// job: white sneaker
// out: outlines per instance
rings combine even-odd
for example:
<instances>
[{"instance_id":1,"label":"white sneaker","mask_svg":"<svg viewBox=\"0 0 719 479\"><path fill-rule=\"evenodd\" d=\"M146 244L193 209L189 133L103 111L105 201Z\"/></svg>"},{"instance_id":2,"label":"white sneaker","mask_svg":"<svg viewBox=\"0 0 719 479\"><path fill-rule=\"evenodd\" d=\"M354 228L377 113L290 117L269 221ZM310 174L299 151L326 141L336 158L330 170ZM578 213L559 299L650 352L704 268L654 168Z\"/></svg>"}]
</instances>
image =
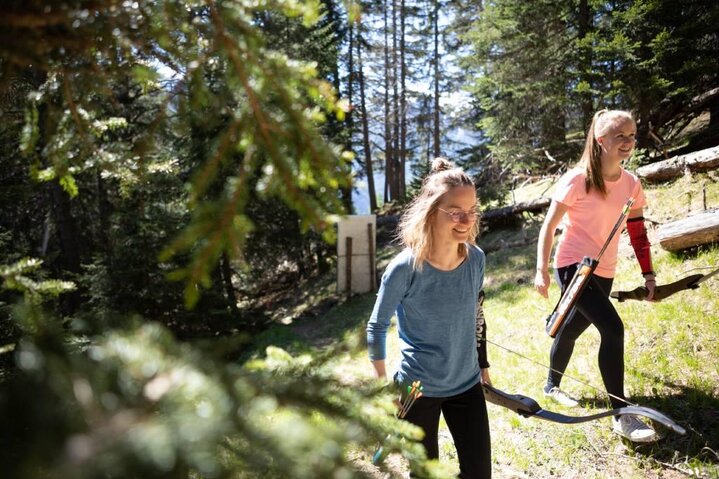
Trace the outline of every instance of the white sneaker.
<instances>
[{"instance_id":1,"label":"white sneaker","mask_svg":"<svg viewBox=\"0 0 719 479\"><path fill-rule=\"evenodd\" d=\"M613 431L621 436L633 441L631 442L646 443L656 441L658 437L657 433L650 427L633 415L621 415L617 420L616 416L612 418L613 426Z\"/></svg>"},{"instance_id":2,"label":"white sneaker","mask_svg":"<svg viewBox=\"0 0 719 479\"><path fill-rule=\"evenodd\" d=\"M574 399L568 395L558 387L552 387L549 392L544 392L545 397L549 398L564 406L569 407L574 407L578 406L578 401Z\"/></svg>"}]
</instances>

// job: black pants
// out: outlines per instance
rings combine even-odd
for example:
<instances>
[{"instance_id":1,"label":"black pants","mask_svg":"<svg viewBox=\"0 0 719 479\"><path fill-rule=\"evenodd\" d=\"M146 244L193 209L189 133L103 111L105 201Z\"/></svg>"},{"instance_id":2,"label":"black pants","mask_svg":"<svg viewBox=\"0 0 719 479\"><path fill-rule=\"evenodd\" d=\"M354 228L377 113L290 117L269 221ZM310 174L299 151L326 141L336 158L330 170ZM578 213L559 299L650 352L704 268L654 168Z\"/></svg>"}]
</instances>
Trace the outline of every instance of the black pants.
<instances>
[{"instance_id":1,"label":"black pants","mask_svg":"<svg viewBox=\"0 0 719 479\"><path fill-rule=\"evenodd\" d=\"M555 338L550 353L550 370L545 391L554 386L559 387L563 375L574 349L576 339L592 324L598 329L601 337L598 359L599 367L607 392L615 397L609 397L613 408L625 406L624 397L624 327L621 319L609 299L613 279L598 277L593 275L575 306L574 311L570 313ZM555 276L564 293L576 271L577 264L557 269Z\"/></svg>"},{"instance_id":2,"label":"black pants","mask_svg":"<svg viewBox=\"0 0 719 479\"><path fill-rule=\"evenodd\" d=\"M438 437L438 429L441 411L452 435L459 460L460 470L459 478L468 479L483 479L491 477L491 459L490 436L486 405L481 385L477 384L468 390L458 395L449 397L420 397L405 416L406 420L422 428L425 433L425 437L422 441L429 459L435 459L439 458Z\"/></svg>"}]
</instances>

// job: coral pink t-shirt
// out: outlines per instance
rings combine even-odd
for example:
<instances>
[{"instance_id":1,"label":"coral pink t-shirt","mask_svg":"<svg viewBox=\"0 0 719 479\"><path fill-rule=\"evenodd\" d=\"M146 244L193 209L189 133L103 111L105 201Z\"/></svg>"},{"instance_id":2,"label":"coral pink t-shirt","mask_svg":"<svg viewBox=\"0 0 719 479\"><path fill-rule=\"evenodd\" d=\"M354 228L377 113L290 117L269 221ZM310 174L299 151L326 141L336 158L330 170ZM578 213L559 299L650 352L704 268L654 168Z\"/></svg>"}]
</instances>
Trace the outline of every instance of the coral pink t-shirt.
<instances>
[{"instance_id":1,"label":"coral pink t-shirt","mask_svg":"<svg viewBox=\"0 0 719 479\"><path fill-rule=\"evenodd\" d=\"M647 203L639 178L623 169L617 181L605 181L607 196L603 196L593 188L587 194L585 186L585 173L583 169L574 168L561 177L552 199L568 207L562 223L563 233L560 238L554 257L554 267L559 268L580 262L584 256L596 258L621 214L623 208L629 198L634 197L633 209L643 208ZM620 232L625 227L624 223L613 238L599 261L595 275L606 278L613 278L615 273Z\"/></svg>"}]
</instances>

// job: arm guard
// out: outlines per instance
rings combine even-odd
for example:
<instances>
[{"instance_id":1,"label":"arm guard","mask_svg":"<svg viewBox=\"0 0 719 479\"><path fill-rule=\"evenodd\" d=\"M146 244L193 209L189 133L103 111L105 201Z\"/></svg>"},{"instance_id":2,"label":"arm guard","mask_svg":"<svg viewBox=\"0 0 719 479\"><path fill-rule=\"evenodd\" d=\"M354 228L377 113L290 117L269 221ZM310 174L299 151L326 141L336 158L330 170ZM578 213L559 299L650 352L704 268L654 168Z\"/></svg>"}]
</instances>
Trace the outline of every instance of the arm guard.
<instances>
[{"instance_id":1,"label":"arm guard","mask_svg":"<svg viewBox=\"0 0 719 479\"><path fill-rule=\"evenodd\" d=\"M629 235L630 241L643 274L653 274L651 251L650 247L651 245L648 239L643 217L638 217L636 218L631 218L627 220L627 230Z\"/></svg>"},{"instance_id":2,"label":"arm guard","mask_svg":"<svg viewBox=\"0 0 719 479\"><path fill-rule=\"evenodd\" d=\"M485 369L490 367L487 358L486 335L486 324L483 311L483 303L485 295L484 291L480 291L477 304L476 325L476 334L478 358L480 368Z\"/></svg>"}]
</instances>

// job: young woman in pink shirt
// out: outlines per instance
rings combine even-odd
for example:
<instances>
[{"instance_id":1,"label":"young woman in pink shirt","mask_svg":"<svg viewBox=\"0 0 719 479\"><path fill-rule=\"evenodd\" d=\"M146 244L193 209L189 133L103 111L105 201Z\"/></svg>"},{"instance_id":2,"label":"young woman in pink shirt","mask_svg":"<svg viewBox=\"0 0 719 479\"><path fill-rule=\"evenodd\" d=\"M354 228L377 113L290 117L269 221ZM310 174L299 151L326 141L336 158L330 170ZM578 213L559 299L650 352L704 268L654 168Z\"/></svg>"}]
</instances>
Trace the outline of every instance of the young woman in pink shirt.
<instances>
[{"instance_id":1,"label":"young woman in pink shirt","mask_svg":"<svg viewBox=\"0 0 719 479\"><path fill-rule=\"evenodd\" d=\"M617 110L600 110L595 114L587 136L584 151L578 166L568 172L560 179L539 235L537 250L537 269L534 284L537 291L547 299L550 281L549 262L554 233L562 221L563 232L558 242L554 257L555 278L564 292L584 256L595 257L606 241L628 198L633 197L635 201L626 224L649 294L647 299L651 300L656 282L652 269L650 247L644 224L643 211L646 201L641 184L637 177L622 168L622 162L630 157L635 145L636 125L630 113ZM598 357L600 371L613 408L624 406L624 326L609 298L616 266L619 235L614 235L590 281L556 336L550 352L550 370L544 390L545 395L567 406L576 406L577 402L559 388L562 377L573 351L576 339L592 324L597 328L602 337ZM635 442L652 442L658 437L653 429L631 414L613 418L613 431Z\"/></svg>"}]
</instances>

